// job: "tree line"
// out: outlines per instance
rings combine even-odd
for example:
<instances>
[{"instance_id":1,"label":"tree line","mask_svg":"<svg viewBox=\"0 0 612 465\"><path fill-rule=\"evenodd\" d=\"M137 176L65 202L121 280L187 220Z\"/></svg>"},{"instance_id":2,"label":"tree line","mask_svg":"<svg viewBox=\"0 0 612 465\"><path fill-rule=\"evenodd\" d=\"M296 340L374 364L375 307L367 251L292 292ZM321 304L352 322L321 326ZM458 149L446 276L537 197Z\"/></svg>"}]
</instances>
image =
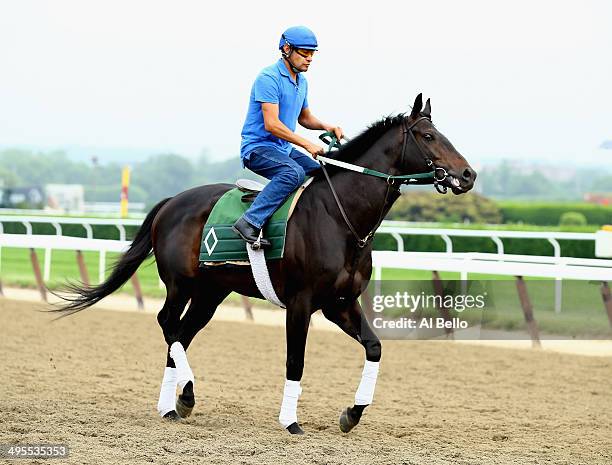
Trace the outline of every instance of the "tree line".
<instances>
[{"instance_id":1,"label":"tree line","mask_svg":"<svg viewBox=\"0 0 612 465\"><path fill-rule=\"evenodd\" d=\"M85 201L119 201L120 196L122 163L103 163L96 164L73 160L61 151L43 153L24 150L12 149L0 151L0 187L7 188L42 186L49 184L83 184L85 193ZM147 206L152 205L162 198L169 197L189 188L204 184L219 182L231 182L240 177L250 177L255 180L257 176L241 168L239 159L235 158L220 162L213 162L202 156L194 160L175 154L169 153L153 155L142 161L131 164L129 195L130 200L136 202L144 202Z\"/></svg>"},{"instance_id":2,"label":"tree line","mask_svg":"<svg viewBox=\"0 0 612 465\"><path fill-rule=\"evenodd\" d=\"M532 200L581 200L585 192L612 192L612 174L604 172L598 172L586 169L576 171L576 175L563 180L555 179L555 174L541 171L521 172L509 163L505 162L495 166L488 166L480 171L477 183L481 196L475 193L465 196L448 195L444 197L430 193L429 189L409 188L410 195L402 196L388 216L393 219L407 219L415 221L465 221L483 223L497 223L504 220L497 203L489 199L520 198ZM83 184L85 193L85 201L119 201L122 165L118 163L103 163L95 164L72 159L61 151L45 152L11 149L0 151L0 188L30 187L48 184ZM233 182L240 176L258 180L258 176L242 168L238 157L219 162L213 162L203 155L194 160L177 154L169 153L150 156L146 159L132 164L129 198L134 202L144 202L148 209L162 198L168 197L195 186L219 182Z\"/></svg>"}]
</instances>

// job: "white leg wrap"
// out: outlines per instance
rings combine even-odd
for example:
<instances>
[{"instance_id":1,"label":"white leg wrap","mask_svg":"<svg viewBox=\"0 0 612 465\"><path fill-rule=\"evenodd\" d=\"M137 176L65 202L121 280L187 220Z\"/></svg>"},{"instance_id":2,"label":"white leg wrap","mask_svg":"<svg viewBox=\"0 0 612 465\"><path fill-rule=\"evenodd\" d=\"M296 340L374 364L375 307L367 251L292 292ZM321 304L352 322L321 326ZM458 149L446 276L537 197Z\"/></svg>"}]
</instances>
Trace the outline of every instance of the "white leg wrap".
<instances>
[{"instance_id":1,"label":"white leg wrap","mask_svg":"<svg viewBox=\"0 0 612 465\"><path fill-rule=\"evenodd\" d=\"M175 410L176 394L177 385L176 368L166 367L165 369L161 387L159 399L157 407L159 413L162 417L170 411Z\"/></svg>"},{"instance_id":2,"label":"white leg wrap","mask_svg":"<svg viewBox=\"0 0 612 465\"><path fill-rule=\"evenodd\" d=\"M297 405L299 397L302 391L299 381L286 380L285 382L283 399L279 416L279 421L284 428L286 428L297 421Z\"/></svg>"},{"instance_id":3,"label":"white leg wrap","mask_svg":"<svg viewBox=\"0 0 612 465\"><path fill-rule=\"evenodd\" d=\"M186 353L181 343L177 341L172 344L170 348L170 355L174 362L176 367L177 381L178 386L182 389L190 380L194 385L194 376L187 359Z\"/></svg>"},{"instance_id":4,"label":"white leg wrap","mask_svg":"<svg viewBox=\"0 0 612 465\"><path fill-rule=\"evenodd\" d=\"M379 367L379 362L371 362L366 360L363 370L360 384L355 395L355 405L368 405L372 403Z\"/></svg>"}]
</instances>

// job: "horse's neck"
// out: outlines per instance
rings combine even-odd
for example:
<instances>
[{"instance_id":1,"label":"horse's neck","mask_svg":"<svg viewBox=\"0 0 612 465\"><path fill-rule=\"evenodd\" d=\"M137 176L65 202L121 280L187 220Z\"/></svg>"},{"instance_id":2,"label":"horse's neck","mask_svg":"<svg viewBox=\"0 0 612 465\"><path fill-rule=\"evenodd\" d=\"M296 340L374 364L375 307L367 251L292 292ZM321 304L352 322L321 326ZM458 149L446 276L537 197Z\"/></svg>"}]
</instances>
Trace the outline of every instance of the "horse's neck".
<instances>
[{"instance_id":1,"label":"horse's neck","mask_svg":"<svg viewBox=\"0 0 612 465\"><path fill-rule=\"evenodd\" d=\"M385 179L350 171L341 170L332 177L332 183L351 223L362 239L376 227L380 219L384 218L399 194L395 188L388 189L388 185ZM383 144L373 144L375 145L350 162L356 165L372 169L385 173L394 175L399 173L394 167L395 157L384 153ZM345 223L341 215L338 215L337 221Z\"/></svg>"}]
</instances>

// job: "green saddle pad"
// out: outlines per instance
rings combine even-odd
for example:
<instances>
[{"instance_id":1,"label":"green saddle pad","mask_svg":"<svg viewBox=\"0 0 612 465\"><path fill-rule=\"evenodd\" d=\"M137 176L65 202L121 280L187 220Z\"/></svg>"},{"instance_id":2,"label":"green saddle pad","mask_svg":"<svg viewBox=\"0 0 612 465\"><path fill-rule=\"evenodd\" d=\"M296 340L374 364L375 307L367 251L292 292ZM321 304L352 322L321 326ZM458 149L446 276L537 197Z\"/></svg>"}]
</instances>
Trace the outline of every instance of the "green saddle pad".
<instances>
[{"instance_id":1,"label":"green saddle pad","mask_svg":"<svg viewBox=\"0 0 612 465\"><path fill-rule=\"evenodd\" d=\"M248 208L252 202L244 202L242 197L249 194L235 188L225 193L216 203L203 229L199 259L201 266L223 262L234 261L248 261L248 255L246 249L245 241L232 230L232 226L236 221ZM264 235L273 246L265 251L265 259L277 259L282 258L284 250L286 230L290 207L297 191L290 195L268 221L264 227Z\"/></svg>"}]
</instances>

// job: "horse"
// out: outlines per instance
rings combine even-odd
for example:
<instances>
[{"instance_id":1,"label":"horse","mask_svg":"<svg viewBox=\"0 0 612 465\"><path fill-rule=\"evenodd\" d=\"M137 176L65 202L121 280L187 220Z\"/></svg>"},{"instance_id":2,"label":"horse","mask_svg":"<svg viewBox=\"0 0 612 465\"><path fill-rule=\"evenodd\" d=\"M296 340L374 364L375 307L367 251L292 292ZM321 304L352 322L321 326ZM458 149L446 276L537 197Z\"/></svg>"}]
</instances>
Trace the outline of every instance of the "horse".
<instances>
[{"instance_id":1,"label":"horse","mask_svg":"<svg viewBox=\"0 0 612 465\"><path fill-rule=\"evenodd\" d=\"M372 272L372 235L400 194L400 188L410 174L431 172L429 179L411 179L418 184L434 184L441 193L449 189L456 195L468 192L474 185L476 174L467 161L432 123L430 99L424 107L420 93L415 100L410 113L386 117L368 127L363 133L342 145L334 154L335 160L366 168L380 176L370 176L337 166L324 166L301 196L287 225L285 251L282 258L268 261L269 274L276 294L286 306L286 380L278 422L291 434L305 433L297 421L297 403L302 390L300 384L303 372L305 348L311 315L320 308L324 316L363 346L366 358L354 405L343 410L339 421L341 431L347 433L358 424L366 407L372 403L382 349L381 342L368 323L358 299L367 286ZM233 291L248 297L263 298L248 266L199 267L199 250L203 228L216 201L234 185L224 183L200 186L161 201L149 212L128 249L114 265L108 279L96 286L67 285L66 301L56 311L66 316L89 307L120 288L135 272L144 260L154 254L159 274L166 287L167 296L157 318L167 345L166 364L158 405L159 414L164 418L178 420L189 415L195 406L194 378L185 353L196 334L210 321L219 305Z\"/></svg>"}]
</instances>

